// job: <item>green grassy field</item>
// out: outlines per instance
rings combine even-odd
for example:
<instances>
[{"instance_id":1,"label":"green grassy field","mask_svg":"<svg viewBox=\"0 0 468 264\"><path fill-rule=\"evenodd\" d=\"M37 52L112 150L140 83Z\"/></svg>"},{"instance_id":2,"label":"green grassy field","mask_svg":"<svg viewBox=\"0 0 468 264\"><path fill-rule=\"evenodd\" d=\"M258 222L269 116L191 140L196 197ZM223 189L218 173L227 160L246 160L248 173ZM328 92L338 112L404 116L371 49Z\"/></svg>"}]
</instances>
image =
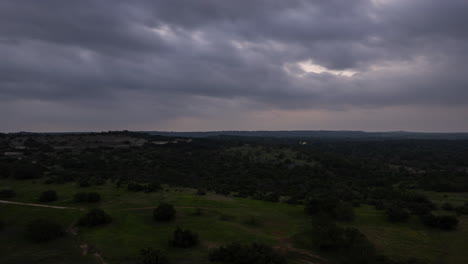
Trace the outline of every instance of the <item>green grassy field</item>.
<instances>
[{"instance_id":1,"label":"green grassy field","mask_svg":"<svg viewBox=\"0 0 468 264\"><path fill-rule=\"evenodd\" d=\"M26 181L0 180L1 188L10 187L18 193L11 201L30 203L37 203L37 198L42 191L49 189L58 191L59 200L49 204L53 205L87 209L90 205L73 203L72 199L75 192L88 191L98 191L102 197L102 202L94 206L101 207L113 217L114 221L107 226L81 229L76 237L70 234L60 240L42 244L33 244L24 238L24 227L27 222L38 217L53 219L67 227L71 226L85 211L77 209L57 209L8 204L0 204L0 219L5 223L5 227L0 233L0 263L101 263L98 259L90 254L83 255L79 245L87 244L93 247L100 253L107 263L123 263L139 254L140 249L147 247L157 248L166 252L173 263L208 263L207 256L211 248L231 242L262 242L290 252L291 263L303 263L304 255L292 254L292 248L311 250L311 239L306 232L312 228L311 219L304 214L302 206L295 206L282 203L274 203L209 194L205 196L197 196L194 189L169 188L157 193L134 193L110 184L79 189L76 184L46 185L38 181ZM414 257L427 259L433 263L468 264L468 253L464 248L468 243L468 217L460 217L460 224L458 230L450 232L440 231L423 227L415 217L407 224L394 224L387 222L382 212L367 206L362 206L355 209L357 217L355 222L350 225L358 228L368 236L380 252L395 258L403 258ZM177 226L199 233L201 244L191 249L175 249L168 246L168 241ZM176 205L177 215L175 221L168 223L155 223L152 218L152 209L144 207L154 207L163 201ZM449 194L443 199L454 199L461 202L468 200L467 195ZM256 225L251 224L250 219L255 219ZM198 208L202 214L195 214Z\"/></svg>"}]
</instances>

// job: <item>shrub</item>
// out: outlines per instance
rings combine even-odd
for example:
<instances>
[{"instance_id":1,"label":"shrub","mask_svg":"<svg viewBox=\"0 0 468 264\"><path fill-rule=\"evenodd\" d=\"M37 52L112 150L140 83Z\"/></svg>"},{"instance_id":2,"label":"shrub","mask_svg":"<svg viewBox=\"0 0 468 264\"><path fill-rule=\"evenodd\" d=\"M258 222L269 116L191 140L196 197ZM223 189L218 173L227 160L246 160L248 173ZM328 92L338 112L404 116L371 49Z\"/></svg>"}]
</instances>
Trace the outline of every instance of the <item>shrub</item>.
<instances>
[{"instance_id":1,"label":"shrub","mask_svg":"<svg viewBox=\"0 0 468 264\"><path fill-rule=\"evenodd\" d=\"M4 189L0 190L0 199L4 199L11 198L15 196L16 196L16 194L14 190L10 189Z\"/></svg>"},{"instance_id":2,"label":"shrub","mask_svg":"<svg viewBox=\"0 0 468 264\"><path fill-rule=\"evenodd\" d=\"M392 222L403 222L407 221L410 216L409 212L405 209L395 205L390 207L386 210L386 212L387 218Z\"/></svg>"},{"instance_id":3,"label":"shrub","mask_svg":"<svg viewBox=\"0 0 468 264\"><path fill-rule=\"evenodd\" d=\"M42 219L38 219L29 223L26 228L26 234L29 239L37 243L44 242L56 239L60 237L64 236L65 232L61 225L54 222Z\"/></svg>"},{"instance_id":4,"label":"shrub","mask_svg":"<svg viewBox=\"0 0 468 264\"><path fill-rule=\"evenodd\" d=\"M175 217L176 212L173 206L169 204L165 203L161 203L153 212L153 217L155 221L169 221L174 219Z\"/></svg>"},{"instance_id":5,"label":"shrub","mask_svg":"<svg viewBox=\"0 0 468 264\"><path fill-rule=\"evenodd\" d=\"M226 246L219 247L211 252L209 256L210 261L214 261L223 263L234 264L243 264L247 263L252 264L287 264L286 259L281 255L276 252L269 246L262 244L241 245L241 244L234 243Z\"/></svg>"},{"instance_id":6,"label":"shrub","mask_svg":"<svg viewBox=\"0 0 468 264\"><path fill-rule=\"evenodd\" d=\"M112 222L112 218L105 212L101 209L97 208L93 209L91 209L88 213L78 220L78 225L83 226L91 227L100 225L104 225L109 223Z\"/></svg>"},{"instance_id":7,"label":"shrub","mask_svg":"<svg viewBox=\"0 0 468 264\"><path fill-rule=\"evenodd\" d=\"M167 258L166 257L161 251L150 248L144 248L146 249L142 249L140 254L139 263L144 264L167 264L168 262Z\"/></svg>"},{"instance_id":8,"label":"shrub","mask_svg":"<svg viewBox=\"0 0 468 264\"><path fill-rule=\"evenodd\" d=\"M47 202L56 201L57 199L57 193L53 190L47 190L49 191L45 191L40 195L39 200L39 202Z\"/></svg>"},{"instance_id":9,"label":"shrub","mask_svg":"<svg viewBox=\"0 0 468 264\"><path fill-rule=\"evenodd\" d=\"M179 227L174 231L173 235L173 239L169 241L169 244L174 247L186 248L191 247L192 247L198 244L198 235L188 230L183 230Z\"/></svg>"}]
</instances>

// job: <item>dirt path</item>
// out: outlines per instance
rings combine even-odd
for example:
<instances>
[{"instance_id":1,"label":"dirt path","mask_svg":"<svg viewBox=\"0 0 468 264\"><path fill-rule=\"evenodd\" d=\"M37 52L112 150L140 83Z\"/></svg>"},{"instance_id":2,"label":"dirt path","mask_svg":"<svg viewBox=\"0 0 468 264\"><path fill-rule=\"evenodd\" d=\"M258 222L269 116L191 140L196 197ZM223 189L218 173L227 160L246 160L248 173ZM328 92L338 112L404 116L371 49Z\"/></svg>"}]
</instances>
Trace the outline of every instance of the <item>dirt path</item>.
<instances>
[{"instance_id":1,"label":"dirt path","mask_svg":"<svg viewBox=\"0 0 468 264\"><path fill-rule=\"evenodd\" d=\"M4 200L0 200L0 203L5 204L12 204L29 206L40 207L50 208L59 209L69 209L80 210L84 210L83 208L67 207L60 206L56 206L40 204L27 203L8 201Z\"/></svg>"}]
</instances>

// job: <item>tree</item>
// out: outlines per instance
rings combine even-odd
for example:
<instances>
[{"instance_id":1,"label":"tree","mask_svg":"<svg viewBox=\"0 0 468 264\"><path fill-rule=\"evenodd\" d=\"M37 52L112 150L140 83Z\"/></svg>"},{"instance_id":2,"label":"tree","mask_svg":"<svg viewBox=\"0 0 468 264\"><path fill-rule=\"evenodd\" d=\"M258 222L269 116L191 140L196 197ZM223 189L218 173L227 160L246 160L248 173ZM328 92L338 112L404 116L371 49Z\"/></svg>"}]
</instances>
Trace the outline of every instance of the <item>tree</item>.
<instances>
[{"instance_id":1,"label":"tree","mask_svg":"<svg viewBox=\"0 0 468 264\"><path fill-rule=\"evenodd\" d=\"M56 239L65 235L64 229L61 225L51 221L43 219L36 219L28 224L26 228L26 236L31 240L36 243L45 242Z\"/></svg>"},{"instance_id":2,"label":"tree","mask_svg":"<svg viewBox=\"0 0 468 264\"><path fill-rule=\"evenodd\" d=\"M56 191L52 190L47 190L49 191L44 191L40 196L39 198L39 202L49 202L56 201L57 199L57 195Z\"/></svg>"},{"instance_id":3,"label":"tree","mask_svg":"<svg viewBox=\"0 0 468 264\"><path fill-rule=\"evenodd\" d=\"M173 206L169 204L165 203L161 203L153 212L153 217L155 221L169 221L174 219L175 217L176 212Z\"/></svg>"},{"instance_id":4,"label":"tree","mask_svg":"<svg viewBox=\"0 0 468 264\"><path fill-rule=\"evenodd\" d=\"M186 248L191 247L192 247L198 244L198 235L188 230L184 230L178 227L174 232L173 235L173 239L169 241L169 244L174 247Z\"/></svg>"},{"instance_id":5,"label":"tree","mask_svg":"<svg viewBox=\"0 0 468 264\"><path fill-rule=\"evenodd\" d=\"M142 249L140 254L139 263L144 264L166 264L168 263L168 259L166 257L161 251L153 249L154 248L144 248L146 249Z\"/></svg>"},{"instance_id":6,"label":"tree","mask_svg":"<svg viewBox=\"0 0 468 264\"><path fill-rule=\"evenodd\" d=\"M112 218L104 211L103 210L98 208L93 208L95 209L92 209L78 221L78 225L83 226L91 227L100 225L104 225L109 223L112 222Z\"/></svg>"}]
</instances>

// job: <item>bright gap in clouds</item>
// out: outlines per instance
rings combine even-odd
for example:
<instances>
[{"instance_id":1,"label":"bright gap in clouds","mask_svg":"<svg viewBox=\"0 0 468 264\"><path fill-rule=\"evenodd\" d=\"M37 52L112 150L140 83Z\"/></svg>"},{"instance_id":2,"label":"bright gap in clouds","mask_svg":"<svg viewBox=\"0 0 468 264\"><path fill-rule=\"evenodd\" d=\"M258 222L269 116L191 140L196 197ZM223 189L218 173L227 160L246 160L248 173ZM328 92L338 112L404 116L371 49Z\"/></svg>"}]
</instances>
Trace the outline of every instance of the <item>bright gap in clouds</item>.
<instances>
[{"instance_id":1,"label":"bright gap in clouds","mask_svg":"<svg viewBox=\"0 0 468 264\"><path fill-rule=\"evenodd\" d=\"M336 75L351 77L358 72L346 70L343 71L331 70L318 64L315 64L310 60L307 61L299 62L298 64L303 71L307 72L311 72L319 74L323 73L327 73L331 74Z\"/></svg>"}]
</instances>

